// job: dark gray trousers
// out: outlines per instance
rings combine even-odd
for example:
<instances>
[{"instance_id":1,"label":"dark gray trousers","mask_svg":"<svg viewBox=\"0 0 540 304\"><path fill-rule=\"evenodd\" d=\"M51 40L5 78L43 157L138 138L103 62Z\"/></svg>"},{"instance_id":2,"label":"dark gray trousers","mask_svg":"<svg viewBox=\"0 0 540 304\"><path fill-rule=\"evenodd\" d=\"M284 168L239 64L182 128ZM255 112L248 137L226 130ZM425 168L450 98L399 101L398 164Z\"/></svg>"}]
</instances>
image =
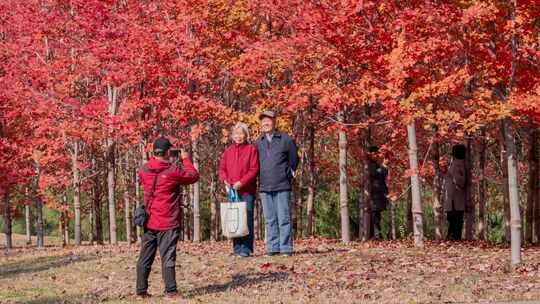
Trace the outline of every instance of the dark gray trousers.
<instances>
[{"instance_id":1,"label":"dark gray trousers","mask_svg":"<svg viewBox=\"0 0 540 304\"><path fill-rule=\"evenodd\" d=\"M152 265L156 254L157 248L159 247L162 265L162 274L165 285L165 292L176 292L177 289L175 273L176 257L176 247L179 237L179 229L177 228L165 231L158 231L145 228L142 238L139 258L137 264L137 271L136 294L143 294L147 292L148 286L148 278L150 274Z\"/></svg>"}]
</instances>

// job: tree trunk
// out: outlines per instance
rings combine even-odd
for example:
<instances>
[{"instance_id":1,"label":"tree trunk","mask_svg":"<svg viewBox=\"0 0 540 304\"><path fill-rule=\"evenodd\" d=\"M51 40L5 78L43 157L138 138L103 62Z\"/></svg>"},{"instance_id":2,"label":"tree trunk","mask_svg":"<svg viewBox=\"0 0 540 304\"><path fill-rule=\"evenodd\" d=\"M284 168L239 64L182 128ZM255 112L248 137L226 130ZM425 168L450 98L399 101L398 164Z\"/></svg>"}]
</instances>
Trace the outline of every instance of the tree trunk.
<instances>
[{"instance_id":1,"label":"tree trunk","mask_svg":"<svg viewBox=\"0 0 540 304\"><path fill-rule=\"evenodd\" d=\"M444 216L442 201L442 177L440 167L440 145L438 140L434 139L433 146L432 154L433 180L433 207L435 230L435 240L441 240L445 237L443 233L444 229L443 214ZM437 132L437 128L435 126L434 130L435 134Z\"/></svg>"},{"instance_id":2,"label":"tree trunk","mask_svg":"<svg viewBox=\"0 0 540 304\"><path fill-rule=\"evenodd\" d=\"M114 144L113 140L110 136L106 141L106 150L107 172L108 207L109 215L109 242L114 245L118 244L117 235L116 210L115 193L115 161ZM108 96L109 106L108 111L111 116L116 115L118 107L118 89L108 84Z\"/></svg>"},{"instance_id":3,"label":"tree trunk","mask_svg":"<svg viewBox=\"0 0 540 304\"><path fill-rule=\"evenodd\" d=\"M42 198L37 197L36 200L36 206L37 220L36 224L37 242L37 247L39 248L43 248L45 247L44 242L44 231L43 210L43 203L41 199Z\"/></svg>"},{"instance_id":4,"label":"tree trunk","mask_svg":"<svg viewBox=\"0 0 540 304\"><path fill-rule=\"evenodd\" d=\"M191 218L192 220L191 211L191 206L193 199L192 200L193 192L193 185L190 185L185 188L187 191L186 190L186 195L184 197L184 210L183 214L184 224L183 226L184 230L184 240L187 241L191 240Z\"/></svg>"},{"instance_id":5,"label":"tree trunk","mask_svg":"<svg viewBox=\"0 0 540 304\"><path fill-rule=\"evenodd\" d=\"M108 200L109 222L109 240L110 244L116 245L118 243L117 238L117 232L116 213L115 190L115 172L114 160L110 160L107 164L107 186ZM114 157L112 154L110 157ZM111 154L113 153L111 150Z\"/></svg>"},{"instance_id":6,"label":"tree trunk","mask_svg":"<svg viewBox=\"0 0 540 304\"><path fill-rule=\"evenodd\" d=\"M9 199L9 195L6 193L4 196L4 231L6 239L6 248L10 250L13 246L12 237L12 224L11 211Z\"/></svg>"},{"instance_id":7,"label":"tree trunk","mask_svg":"<svg viewBox=\"0 0 540 304\"><path fill-rule=\"evenodd\" d=\"M139 178L138 171L139 170L135 169L135 195L136 201L135 199L136 208L139 208L141 204L142 197L140 191L140 182ZM136 235L137 243L141 243L142 230L140 226L136 226Z\"/></svg>"},{"instance_id":8,"label":"tree trunk","mask_svg":"<svg viewBox=\"0 0 540 304\"><path fill-rule=\"evenodd\" d=\"M476 212L476 207L474 198L473 183L473 157L474 153L472 143L472 139L468 137L467 144L467 150L465 168L466 166L466 201L465 224L465 236L466 240L473 240L474 236L474 227Z\"/></svg>"},{"instance_id":9,"label":"tree trunk","mask_svg":"<svg viewBox=\"0 0 540 304\"><path fill-rule=\"evenodd\" d=\"M131 224L131 204L129 196L129 192L127 190L125 191L124 192L124 209L126 236L126 241L130 244L132 243Z\"/></svg>"},{"instance_id":10,"label":"tree trunk","mask_svg":"<svg viewBox=\"0 0 540 304\"><path fill-rule=\"evenodd\" d=\"M503 195L504 217L504 240L509 243L511 238L510 233L510 215L509 194L508 173L507 169L508 165L507 160L507 154L505 142L504 127L501 121L501 127L503 135L500 145L500 154L502 167L503 177L503 191L504 191Z\"/></svg>"},{"instance_id":11,"label":"tree trunk","mask_svg":"<svg viewBox=\"0 0 540 304\"><path fill-rule=\"evenodd\" d=\"M39 249L44 248L45 244L44 243L44 233L43 210L43 203L39 195L39 190L40 168L39 161L35 161L35 178L33 187L32 192L33 190L33 199L36 206L36 224L37 246Z\"/></svg>"},{"instance_id":12,"label":"tree trunk","mask_svg":"<svg viewBox=\"0 0 540 304\"><path fill-rule=\"evenodd\" d=\"M512 122L510 118L505 118L503 122L505 133L505 141L507 149L507 162L509 195L510 217L511 241L511 264L515 267L521 263L521 221L519 205L518 173L517 168L517 157L513 126Z\"/></svg>"},{"instance_id":13,"label":"tree trunk","mask_svg":"<svg viewBox=\"0 0 540 304\"><path fill-rule=\"evenodd\" d=\"M309 176L308 185L307 208L307 216L306 235L310 237L314 235L315 205L314 207L315 193L315 155L314 151L315 143L315 130L312 122L310 122L309 131L309 137L308 164ZM312 119L312 108L310 111L310 119Z\"/></svg>"},{"instance_id":14,"label":"tree trunk","mask_svg":"<svg viewBox=\"0 0 540 304\"><path fill-rule=\"evenodd\" d=\"M75 221L74 226L74 242L76 246L81 245L81 210L80 197L81 199L80 190L80 172L78 166L79 149L80 147L79 143L76 140L73 144L73 148L71 157L72 159L72 168L73 180L72 184L73 188L73 200Z\"/></svg>"},{"instance_id":15,"label":"tree trunk","mask_svg":"<svg viewBox=\"0 0 540 304\"><path fill-rule=\"evenodd\" d=\"M364 215L366 210L365 209L366 196L365 181L365 154L366 153L362 152L362 155L358 161L358 216L358 240L362 241L366 241L370 236L366 236L366 227L364 227L365 221ZM364 137L359 135L359 146L362 151L366 150L365 149L364 144Z\"/></svg>"},{"instance_id":16,"label":"tree trunk","mask_svg":"<svg viewBox=\"0 0 540 304\"><path fill-rule=\"evenodd\" d=\"M94 198L94 205L93 203L94 212L95 226L94 224L95 230L95 234L96 240L95 238L96 243L102 245L104 244L103 237L103 230L102 211L102 207L101 203L100 194L96 194L97 198Z\"/></svg>"},{"instance_id":17,"label":"tree trunk","mask_svg":"<svg viewBox=\"0 0 540 304\"><path fill-rule=\"evenodd\" d=\"M407 127L409 146L409 153L411 176L412 203L413 225L413 230L415 246L418 248L424 248L423 237L424 239L423 231L422 212L421 195L419 174L418 161L418 150L416 138L415 122L413 120Z\"/></svg>"},{"instance_id":18,"label":"tree trunk","mask_svg":"<svg viewBox=\"0 0 540 304\"><path fill-rule=\"evenodd\" d=\"M26 204L25 204L25 221L26 241L26 245L31 245L31 214L30 205Z\"/></svg>"},{"instance_id":19,"label":"tree trunk","mask_svg":"<svg viewBox=\"0 0 540 304\"><path fill-rule=\"evenodd\" d=\"M539 135L538 128L531 123L529 150L529 158L528 162L529 166L528 170L529 180L527 198L526 219L525 240L530 243L534 243L534 225L538 226L538 222L535 223L534 218L534 214L536 202L538 195L540 181L538 168L539 168L539 153L538 139Z\"/></svg>"},{"instance_id":20,"label":"tree trunk","mask_svg":"<svg viewBox=\"0 0 540 304\"><path fill-rule=\"evenodd\" d=\"M191 197L190 195L191 200L190 207L191 205L189 212L190 210L189 224L188 226L189 240L193 242L194 240L194 233L195 235L194 228L194 220L195 222L194 215L193 205L194 195L194 190L195 186L193 184L191 187Z\"/></svg>"},{"instance_id":21,"label":"tree trunk","mask_svg":"<svg viewBox=\"0 0 540 304\"><path fill-rule=\"evenodd\" d=\"M216 241L219 239L218 220L218 216L217 211L218 213L217 204L218 199L217 192L217 177L215 173L213 173L211 179L209 187L210 201L210 238L212 241ZM217 173L217 169L212 171Z\"/></svg>"},{"instance_id":22,"label":"tree trunk","mask_svg":"<svg viewBox=\"0 0 540 304\"><path fill-rule=\"evenodd\" d=\"M349 221L348 201L347 182L347 136L345 130L340 130L338 134L339 142L338 140L339 152L339 177L340 205L341 227L341 235L343 243L349 243L351 240L350 236ZM342 123L345 121L343 112L338 113L338 121Z\"/></svg>"},{"instance_id":23,"label":"tree trunk","mask_svg":"<svg viewBox=\"0 0 540 304\"><path fill-rule=\"evenodd\" d=\"M58 223L59 230L59 234L62 238L62 245L63 247L67 246L67 244L65 236L65 229L66 225L65 212L63 211L60 212L60 217Z\"/></svg>"},{"instance_id":24,"label":"tree trunk","mask_svg":"<svg viewBox=\"0 0 540 304\"><path fill-rule=\"evenodd\" d=\"M65 244L68 245L69 245L69 227L70 223L68 210L64 212L65 222L64 229L62 233L63 235L63 239L65 240Z\"/></svg>"},{"instance_id":25,"label":"tree trunk","mask_svg":"<svg viewBox=\"0 0 540 304\"><path fill-rule=\"evenodd\" d=\"M407 237L413 234L414 226L413 220L412 205L412 199L413 201L412 195L412 191L410 187L407 191L406 211L407 229Z\"/></svg>"},{"instance_id":26,"label":"tree trunk","mask_svg":"<svg viewBox=\"0 0 540 304\"><path fill-rule=\"evenodd\" d=\"M92 200L93 196L93 188L91 191L90 203L90 207L88 211L89 223L90 227L89 232L89 243L92 245L96 244L95 243L96 238L95 231L95 218L93 204Z\"/></svg>"},{"instance_id":27,"label":"tree trunk","mask_svg":"<svg viewBox=\"0 0 540 304\"><path fill-rule=\"evenodd\" d=\"M477 231L478 239L482 240L486 240L486 232L485 225L486 221L485 217L486 203L486 157L487 149L486 132L484 127L481 131L481 136L479 158L479 173L478 192L479 214L478 213Z\"/></svg>"},{"instance_id":28,"label":"tree trunk","mask_svg":"<svg viewBox=\"0 0 540 304\"><path fill-rule=\"evenodd\" d=\"M371 239L373 230L372 217L373 204L372 195L371 175L369 169L369 150L372 143L372 138L371 129L369 126L363 130L363 138L361 139L362 153L362 158L361 163L363 169L361 173L362 188L362 211L363 215L362 220L362 242ZM371 108L366 105L364 111L367 117L371 117Z\"/></svg>"},{"instance_id":29,"label":"tree trunk","mask_svg":"<svg viewBox=\"0 0 540 304\"><path fill-rule=\"evenodd\" d=\"M126 238L126 242L130 245L132 242L132 238L131 207L130 188L130 184L129 186L131 180L129 176L130 172L129 163L129 155L130 154L126 153L123 159L122 174L121 173L122 179L123 188L124 210L124 219Z\"/></svg>"},{"instance_id":30,"label":"tree trunk","mask_svg":"<svg viewBox=\"0 0 540 304\"><path fill-rule=\"evenodd\" d=\"M135 169L135 178L136 204L136 208L140 207L143 200L143 193L141 193L140 182L139 178L138 169ZM145 150L145 146L146 140L143 139L139 146L140 151L141 155L141 161L140 166L144 165L148 160L148 156ZM137 226L136 227L137 243L141 243L142 234L143 232L141 227ZM181 221L184 222L186 221Z\"/></svg>"},{"instance_id":31,"label":"tree trunk","mask_svg":"<svg viewBox=\"0 0 540 304\"><path fill-rule=\"evenodd\" d=\"M395 216L396 218L395 211L395 204L393 203L389 203L390 221L390 228L392 241L397 239L396 228L396 221Z\"/></svg>"},{"instance_id":32,"label":"tree trunk","mask_svg":"<svg viewBox=\"0 0 540 304\"><path fill-rule=\"evenodd\" d=\"M213 157L212 166L212 178L210 188L210 199L211 223L213 231L212 230L211 235L213 232L213 240L218 241L221 239L220 213L220 201L221 185L219 179L218 173L219 167L219 157L217 154ZM216 148L220 145L218 139L215 144ZM215 137L220 138L221 134Z\"/></svg>"},{"instance_id":33,"label":"tree trunk","mask_svg":"<svg viewBox=\"0 0 540 304\"><path fill-rule=\"evenodd\" d=\"M297 185L295 195L296 200L295 220L296 224L294 230L294 234L295 238L302 238L302 229L303 225L302 221L303 207L303 199L304 177L304 170L305 158L303 158L302 161L303 162L299 173L297 177Z\"/></svg>"},{"instance_id":34,"label":"tree trunk","mask_svg":"<svg viewBox=\"0 0 540 304\"><path fill-rule=\"evenodd\" d=\"M62 206L63 208L60 213L60 234L62 237L62 242L63 246L67 246L69 243L69 215L67 210L69 209L67 196L65 193L62 197Z\"/></svg>"},{"instance_id":35,"label":"tree trunk","mask_svg":"<svg viewBox=\"0 0 540 304\"><path fill-rule=\"evenodd\" d=\"M510 213L511 223L510 221L511 237L511 264L513 268L517 267L521 262L521 223L518 181L517 156L515 142L515 135L511 116L503 119L503 124L507 154L507 162L509 195ZM508 87L504 95L505 96L504 103L508 97L511 94L516 77L517 65L517 36L515 28L513 27L511 43L512 48L511 65L511 75ZM512 0L511 15L511 19L514 23L516 18L517 0Z\"/></svg>"},{"instance_id":36,"label":"tree trunk","mask_svg":"<svg viewBox=\"0 0 540 304\"><path fill-rule=\"evenodd\" d=\"M201 227L200 226L200 183L198 180L193 186L193 242L201 242L200 231ZM194 165L197 170L199 170L199 156L198 143L198 139L194 139L192 144Z\"/></svg>"},{"instance_id":37,"label":"tree trunk","mask_svg":"<svg viewBox=\"0 0 540 304\"><path fill-rule=\"evenodd\" d=\"M93 192L92 205L94 217L94 233L95 239L94 241L98 244L103 245L103 225L102 218L101 195L101 189L102 191L100 176L101 175L97 174L93 179ZM97 173L99 170L96 160L92 158L92 164L93 172Z\"/></svg>"}]
</instances>

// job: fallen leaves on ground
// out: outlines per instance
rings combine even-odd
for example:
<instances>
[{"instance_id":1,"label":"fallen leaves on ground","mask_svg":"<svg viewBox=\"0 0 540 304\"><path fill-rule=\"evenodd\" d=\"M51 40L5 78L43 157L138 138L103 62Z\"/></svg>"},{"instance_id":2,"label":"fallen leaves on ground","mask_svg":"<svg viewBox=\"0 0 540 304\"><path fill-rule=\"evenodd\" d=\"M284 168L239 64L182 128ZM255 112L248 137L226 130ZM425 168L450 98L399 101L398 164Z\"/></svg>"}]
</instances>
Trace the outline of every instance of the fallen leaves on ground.
<instances>
[{"instance_id":1,"label":"fallen leaves on ground","mask_svg":"<svg viewBox=\"0 0 540 304\"><path fill-rule=\"evenodd\" d=\"M523 250L524 264L514 271L509 268L509 249L480 242L451 243L445 242L427 242L425 250L417 250L410 241L373 242L344 244L334 240L314 238L295 242L295 256L289 257L279 256L269 257L264 254L264 244L258 241L255 257L241 258L231 256L231 242L178 243L177 272L178 287L189 303L405 303L482 302L540 299L540 248L527 248ZM134 303L135 268L138 251L138 245L121 244L117 246L48 247L44 250L21 247L8 251L2 250L0 257L0 303ZM163 285L161 278L160 261L157 256L150 279L150 293L154 295L147 303L169 303L162 295Z\"/></svg>"}]
</instances>

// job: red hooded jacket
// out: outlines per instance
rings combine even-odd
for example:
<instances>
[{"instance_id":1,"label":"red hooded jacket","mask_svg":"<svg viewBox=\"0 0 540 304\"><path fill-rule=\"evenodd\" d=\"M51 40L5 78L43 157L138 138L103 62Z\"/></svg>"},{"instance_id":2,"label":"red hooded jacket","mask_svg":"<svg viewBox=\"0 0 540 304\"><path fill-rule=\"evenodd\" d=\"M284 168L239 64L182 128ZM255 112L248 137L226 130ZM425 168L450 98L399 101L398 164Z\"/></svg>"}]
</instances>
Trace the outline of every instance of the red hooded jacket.
<instances>
[{"instance_id":1,"label":"red hooded jacket","mask_svg":"<svg viewBox=\"0 0 540 304\"><path fill-rule=\"evenodd\" d=\"M255 146L250 144L238 144L234 143L225 150L219 165L219 176L221 180L228 183L232 186L236 182L240 181L242 185L238 192L240 195L244 195L248 194L255 195L257 187L256 180L258 174L259 168L258 152Z\"/></svg>"},{"instance_id":2,"label":"red hooded jacket","mask_svg":"<svg viewBox=\"0 0 540 304\"><path fill-rule=\"evenodd\" d=\"M198 181L200 175L189 159L183 159L181 168L179 168L168 162L152 158L139 171L139 177L144 189L144 200L146 209L149 217L145 228L162 231L173 229L179 227L181 210L180 205L178 200L180 192L180 185L185 185L192 184ZM157 173L158 175L150 209L148 209L148 198L152 185L154 177Z\"/></svg>"}]
</instances>

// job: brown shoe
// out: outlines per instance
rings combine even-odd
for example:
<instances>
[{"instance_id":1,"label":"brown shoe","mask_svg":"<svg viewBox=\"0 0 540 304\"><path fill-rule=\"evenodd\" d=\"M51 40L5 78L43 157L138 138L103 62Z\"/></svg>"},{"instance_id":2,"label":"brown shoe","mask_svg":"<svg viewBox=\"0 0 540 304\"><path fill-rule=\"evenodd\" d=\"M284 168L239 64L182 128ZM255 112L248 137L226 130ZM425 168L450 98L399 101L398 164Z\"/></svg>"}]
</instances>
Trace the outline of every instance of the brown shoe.
<instances>
[{"instance_id":1,"label":"brown shoe","mask_svg":"<svg viewBox=\"0 0 540 304\"><path fill-rule=\"evenodd\" d=\"M165 299L174 301L174 303L181 304L188 304L189 302L187 299L183 298L179 292L166 292L164 298L165 296Z\"/></svg>"},{"instance_id":2,"label":"brown shoe","mask_svg":"<svg viewBox=\"0 0 540 304\"><path fill-rule=\"evenodd\" d=\"M178 291L174 291L176 292L165 292L165 298L172 299L182 299L182 297Z\"/></svg>"},{"instance_id":3,"label":"brown shoe","mask_svg":"<svg viewBox=\"0 0 540 304\"><path fill-rule=\"evenodd\" d=\"M146 292L145 293L141 293L136 295L136 299L138 300L142 300L147 299L151 297L151 294L150 294Z\"/></svg>"}]
</instances>

